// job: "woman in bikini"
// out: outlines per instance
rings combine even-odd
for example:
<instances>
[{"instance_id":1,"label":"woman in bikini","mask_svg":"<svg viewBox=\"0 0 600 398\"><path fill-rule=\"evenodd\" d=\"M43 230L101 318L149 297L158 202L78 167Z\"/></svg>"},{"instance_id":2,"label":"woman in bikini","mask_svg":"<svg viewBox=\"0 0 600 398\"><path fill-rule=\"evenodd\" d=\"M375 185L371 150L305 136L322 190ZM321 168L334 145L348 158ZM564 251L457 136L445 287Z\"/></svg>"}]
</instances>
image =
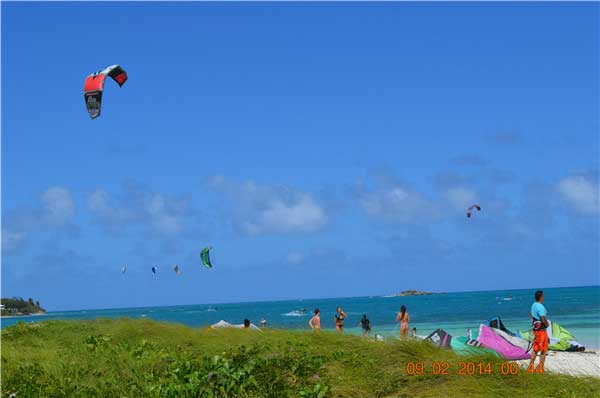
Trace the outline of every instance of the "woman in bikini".
<instances>
[{"instance_id":1,"label":"woman in bikini","mask_svg":"<svg viewBox=\"0 0 600 398\"><path fill-rule=\"evenodd\" d=\"M341 307L337 307L336 314L335 312L334 318L334 322L338 333L341 334L343 333L344 320L347 316L343 311Z\"/></svg>"},{"instance_id":2,"label":"woman in bikini","mask_svg":"<svg viewBox=\"0 0 600 398\"><path fill-rule=\"evenodd\" d=\"M406 310L406 306L402 305L400 311L397 315L396 321L400 322L400 337L402 338L406 338L408 333L409 327L410 317Z\"/></svg>"}]
</instances>

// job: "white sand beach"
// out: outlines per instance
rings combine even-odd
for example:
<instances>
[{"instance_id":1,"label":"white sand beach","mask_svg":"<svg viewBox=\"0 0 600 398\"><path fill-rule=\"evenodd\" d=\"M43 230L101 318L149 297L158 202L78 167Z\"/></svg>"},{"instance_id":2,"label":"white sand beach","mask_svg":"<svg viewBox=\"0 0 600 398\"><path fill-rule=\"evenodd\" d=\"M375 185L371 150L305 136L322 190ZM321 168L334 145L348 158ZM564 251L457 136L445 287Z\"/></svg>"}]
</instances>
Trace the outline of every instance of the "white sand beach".
<instances>
[{"instance_id":1,"label":"white sand beach","mask_svg":"<svg viewBox=\"0 0 600 398\"><path fill-rule=\"evenodd\" d=\"M549 372L559 373L574 376L590 376L600 378L600 353L596 351L576 352L560 352L550 351L545 363L545 370ZM529 364L529 360L522 360L517 362L522 366L526 368ZM540 359L536 359L536 366L539 360Z\"/></svg>"}]
</instances>

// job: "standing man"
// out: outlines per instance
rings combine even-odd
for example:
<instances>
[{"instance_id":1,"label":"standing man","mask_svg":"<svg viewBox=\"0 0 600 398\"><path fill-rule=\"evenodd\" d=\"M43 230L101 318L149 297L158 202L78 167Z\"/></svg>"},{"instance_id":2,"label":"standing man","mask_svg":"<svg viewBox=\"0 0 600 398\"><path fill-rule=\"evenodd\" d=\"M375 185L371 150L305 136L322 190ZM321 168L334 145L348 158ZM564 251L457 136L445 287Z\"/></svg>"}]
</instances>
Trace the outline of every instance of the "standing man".
<instances>
[{"instance_id":1,"label":"standing man","mask_svg":"<svg viewBox=\"0 0 600 398\"><path fill-rule=\"evenodd\" d=\"M547 313L546 309L543 304L544 300L544 294L542 290L535 291L535 301L531 307L530 317L532 320L532 325L534 336L533 348L531 356L531 361L528 369L534 370L534 364L538 351L540 354L539 369L543 372L546 355L547 354L549 341L546 329L550 325L546 317Z\"/></svg>"}]
</instances>

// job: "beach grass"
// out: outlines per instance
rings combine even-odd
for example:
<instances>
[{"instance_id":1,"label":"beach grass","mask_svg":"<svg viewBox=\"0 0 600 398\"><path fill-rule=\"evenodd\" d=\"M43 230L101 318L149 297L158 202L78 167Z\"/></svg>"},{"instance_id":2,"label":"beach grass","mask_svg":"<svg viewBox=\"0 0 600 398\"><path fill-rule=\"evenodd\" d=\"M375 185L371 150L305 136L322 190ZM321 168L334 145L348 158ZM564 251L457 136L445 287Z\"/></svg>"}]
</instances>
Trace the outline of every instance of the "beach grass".
<instances>
[{"instance_id":1,"label":"beach grass","mask_svg":"<svg viewBox=\"0 0 600 398\"><path fill-rule=\"evenodd\" d=\"M511 397L573 397L600 396L600 379L552 374L531 374L522 369L515 375L502 375L502 360L494 357L462 357L424 342L414 340L378 342L357 336L339 336L331 331L319 333L277 330L264 331L195 329L182 325L130 319L72 321L48 321L36 323L22 323L3 329L1 333L1 356L2 396L33 397L269 397L277 398L290 397ZM461 362L490 364L491 374L458 374ZM408 362L423 364L424 375L407 375ZM449 375L434 374L434 370L442 370L447 362Z\"/></svg>"}]
</instances>

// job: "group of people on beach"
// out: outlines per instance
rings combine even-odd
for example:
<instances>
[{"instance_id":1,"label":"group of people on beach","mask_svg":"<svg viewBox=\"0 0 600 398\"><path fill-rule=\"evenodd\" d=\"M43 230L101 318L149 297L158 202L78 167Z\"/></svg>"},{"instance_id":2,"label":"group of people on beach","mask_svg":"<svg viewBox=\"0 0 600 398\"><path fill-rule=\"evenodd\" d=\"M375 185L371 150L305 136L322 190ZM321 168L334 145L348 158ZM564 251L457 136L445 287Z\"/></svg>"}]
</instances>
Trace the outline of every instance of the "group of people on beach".
<instances>
[{"instance_id":1,"label":"group of people on beach","mask_svg":"<svg viewBox=\"0 0 600 398\"><path fill-rule=\"evenodd\" d=\"M530 367L534 367L535 360L538 355L540 356L539 368L543 370L546 357L548 350L549 341L546 329L550 326L546 317L547 313L544 303L544 294L542 290L537 290L534 295L536 301L532 304L529 316L532 322L532 327L534 336L531 357ZM407 338L410 327L410 316L405 305L402 305L396 317L396 321L400 323L400 338ZM336 330L339 334L343 334L344 320L348 317L341 307L337 307L334 317L334 322ZM314 315L308 323L312 330L321 330L320 310L318 308L314 310ZM371 331L371 323L366 313L363 315L359 323L365 336L369 335ZM416 328L412 328L411 337L416 337Z\"/></svg>"},{"instance_id":2,"label":"group of people on beach","mask_svg":"<svg viewBox=\"0 0 600 398\"><path fill-rule=\"evenodd\" d=\"M400 324L400 337L405 339L408 335L410 317L405 306L402 305L397 315L396 319ZM339 334L343 334L344 322L348 315L343 311L342 307L337 307L336 311L333 318L336 330ZM321 324L320 311L317 307L314 311L314 315L308 323L312 330L321 330ZM358 325L362 327L363 335L368 336L371 331L371 323L366 313L363 315ZM413 328L411 336L416 337L416 328Z\"/></svg>"},{"instance_id":3,"label":"group of people on beach","mask_svg":"<svg viewBox=\"0 0 600 398\"><path fill-rule=\"evenodd\" d=\"M530 367L533 368L536 357L540 356L539 368L543 369L548 349L549 339L546 330L550 325L546 317L547 313L544 303L544 294L542 290L537 290L534 295L536 301L532 304L529 316L532 322L532 328L534 337L532 349ZM400 338L404 339L408 337L410 321L410 316L405 305L402 305L396 317L396 321L400 323ZM338 306L333 318L336 330L339 334L343 334L344 322L348 316L343 310L342 307ZM312 330L321 330L321 325L320 310L316 308L313 316L308 323ZM369 336L371 329L371 323L366 313L363 315L358 325L361 326L364 336ZM250 325L250 320L244 319L244 327L248 328ZM416 327L411 330L411 337L416 337ZM261 326L266 328L266 321L263 317L261 320ZM468 337L471 338L471 332L469 328Z\"/></svg>"}]
</instances>

